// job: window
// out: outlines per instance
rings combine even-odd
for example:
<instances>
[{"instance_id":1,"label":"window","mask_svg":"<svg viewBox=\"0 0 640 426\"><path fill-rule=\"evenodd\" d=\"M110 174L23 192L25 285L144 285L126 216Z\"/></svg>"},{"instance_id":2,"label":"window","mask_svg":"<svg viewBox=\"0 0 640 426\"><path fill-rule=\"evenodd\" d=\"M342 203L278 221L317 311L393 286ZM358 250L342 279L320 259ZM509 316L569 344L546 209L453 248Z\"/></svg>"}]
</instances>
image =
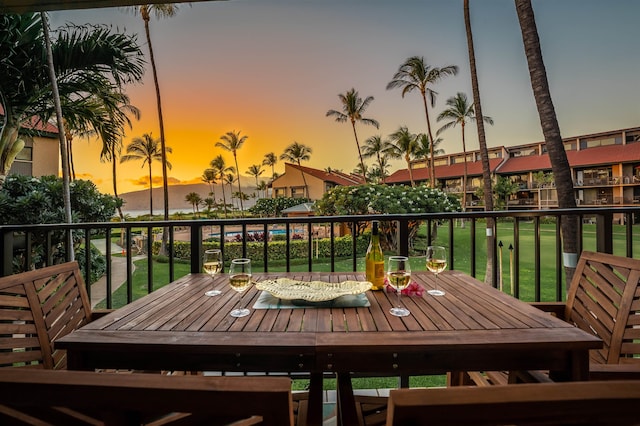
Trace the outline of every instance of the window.
<instances>
[{"instance_id":1,"label":"window","mask_svg":"<svg viewBox=\"0 0 640 426\"><path fill-rule=\"evenodd\" d=\"M630 143L639 142L640 140L640 131L628 131L630 132L626 132L625 138L626 144Z\"/></svg>"},{"instance_id":2,"label":"window","mask_svg":"<svg viewBox=\"0 0 640 426\"><path fill-rule=\"evenodd\" d=\"M621 136L610 136L608 137L597 137L580 139L580 149L584 149L593 148L601 146L617 145L622 143L622 139Z\"/></svg>"},{"instance_id":3,"label":"window","mask_svg":"<svg viewBox=\"0 0 640 426\"><path fill-rule=\"evenodd\" d=\"M305 193L305 187L292 187L291 190L291 197L294 198L303 198L306 196Z\"/></svg>"},{"instance_id":4,"label":"window","mask_svg":"<svg viewBox=\"0 0 640 426\"><path fill-rule=\"evenodd\" d=\"M32 153L33 148L31 147L25 146L20 153L16 156L16 160L21 161L32 161L33 159L33 151Z\"/></svg>"},{"instance_id":5,"label":"window","mask_svg":"<svg viewBox=\"0 0 640 426\"><path fill-rule=\"evenodd\" d=\"M277 198L286 197L286 188L275 188L275 197Z\"/></svg>"},{"instance_id":6,"label":"window","mask_svg":"<svg viewBox=\"0 0 640 426\"><path fill-rule=\"evenodd\" d=\"M435 159L434 162L434 166L446 166L447 164L447 159L445 158L443 159Z\"/></svg>"},{"instance_id":7,"label":"window","mask_svg":"<svg viewBox=\"0 0 640 426\"><path fill-rule=\"evenodd\" d=\"M564 143L564 147L565 151L575 151L577 145L575 141L574 142L570 142ZM546 146L545 148L545 153L546 151Z\"/></svg>"}]
</instances>

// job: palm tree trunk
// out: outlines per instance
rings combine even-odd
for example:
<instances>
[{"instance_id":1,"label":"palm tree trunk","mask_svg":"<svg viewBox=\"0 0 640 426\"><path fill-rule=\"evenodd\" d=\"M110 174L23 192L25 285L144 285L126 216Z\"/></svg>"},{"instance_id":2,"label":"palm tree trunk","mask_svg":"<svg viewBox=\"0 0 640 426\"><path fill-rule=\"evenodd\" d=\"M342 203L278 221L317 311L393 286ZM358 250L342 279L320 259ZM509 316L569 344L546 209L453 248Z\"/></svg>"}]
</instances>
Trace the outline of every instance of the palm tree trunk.
<instances>
[{"instance_id":1,"label":"palm tree trunk","mask_svg":"<svg viewBox=\"0 0 640 426\"><path fill-rule=\"evenodd\" d=\"M153 190L152 183L152 172L151 163L149 161L149 183L150 187L149 190L150 210L150 220L153 215L153 201L152 188Z\"/></svg>"},{"instance_id":2,"label":"palm tree trunk","mask_svg":"<svg viewBox=\"0 0 640 426\"><path fill-rule=\"evenodd\" d=\"M115 152L112 152L112 175L113 185L114 197L119 198L118 192L117 189L116 166L116 159ZM124 216L122 210L120 206L117 207L117 208L121 221L124 221Z\"/></svg>"},{"instance_id":3,"label":"palm tree trunk","mask_svg":"<svg viewBox=\"0 0 640 426\"><path fill-rule=\"evenodd\" d=\"M406 155L405 158L406 164L407 162L409 176L411 185L413 187L415 187L415 184L413 178L412 169L410 159L408 155Z\"/></svg>"},{"instance_id":4,"label":"palm tree trunk","mask_svg":"<svg viewBox=\"0 0 640 426\"><path fill-rule=\"evenodd\" d=\"M237 156L235 151L232 153L234 154L234 158L236 169L236 173L238 185L238 190L240 197L240 205L241 217L244 217L244 210L243 206L242 193L240 179L239 169L237 161Z\"/></svg>"},{"instance_id":5,"label":"palm tree trunk","mask_svg":"<svg viewBox=\"0 0 640 426\"><path fill-rule=\"evenodd\" d=\"M168 182L167 173L167 164L166 147L161 97L154 54L150 34L149 19L144 19L145 28L145 32L149 48L150 58L153 74L157 103L159 122L160 133L161 153L163 188L163 193L164 219L166 222L169 218ZM168 235L168 228L165 227L162 234L162 239L160 251L160 254L165 255L167 254Z\"/></svg>"},{"instance_id":6,"label":"palm tree trunk","mask_svg":"<svg viewBox=\"0 0 640 426\"><path fill-rule=\"evenodd\" d=\"M355 126L355 121L351 119L351 122L357 147L360 161L361 169L364 184L365 183L367 183L366 172L366 171L360 147Z\"/></svg>"},{"instance_id":7,"label":"palm tree trunk","mask_svg":"<svg viewBox=\"0 0 640 426\"><path fill-rule=\"evenodd\" d=\"M45 40L49 75L52 88L57 121L62 162L63 186L63 198L66 223L72 223L72 216L70 194L70 189L69 166L66 149L66 145L62 109L53 60L48 24L48 19L45 12L40 12ZM67 260L74 260L75 256L74 252L73 241L71 232L66 232L66 244L69 251Z\"/></svg>"},{"instance_id":8,"label":"palm tree trunk","mask_svg":"<svg viewBox=\"0 0 640 426\"><path fill-rule=\"evenodd\" d=\"M483 173L483 184L485 211L493 211L493 201L491 173L485 134L479 87L476 67L475 56L469 10L469 0L464 0L464 16L468 48L469 61L471 73L473 97L479 143ZM497 283L496 277L494 277L497 265L493 266L496 258L495 219L488 217L486 221L487 251L487 261L485 277L485 282L495 287Z\"/></svg>"},{"instance_id":9,"label":"palm tree trunk","mask_svg":"<svg viewBox=\"0 0 640 426\"><path fill-rule=\"evenodd\" d=\"M462 138L462 145L464 158L463 161L463 184L462 211L466 211L467 199L467 180L468 170L467 157L465 135L465 122L463 121L461 122Z\"/></svg>"},{"instance_id":10,"label":"palm tree trunk","mask_svg":"<svg viewBox=\"0 0 640 426\"><path fill-rule=\"evenodd\" d=\"M576 204L571 171L562 140L558 123L550 93L544 62L542 56L534 13L530 0L516 0L515 4L520 25L535 100L556 184L559 208L576 209ZM578 255L577 250L578 229L576 216L562 216L561 225L563 248L563 260L566 282L570 283L574 273Z\"/></svg>"},{"instance_id":11,"label":"palm tree trunk","mask_svg":"<svg viewBox=\"0 0 640 426\"><path fill-rule=\"evenodd\" d=\"M428 133L430 141L430 161L429 168L430 180L430 184L431 188L435 188L436 184L435 170L434 153L434 141L432 133L428 111L428 106L426 97L426 93L422 93L423 104L424 106Z\"/></svg>"}]
</instances>

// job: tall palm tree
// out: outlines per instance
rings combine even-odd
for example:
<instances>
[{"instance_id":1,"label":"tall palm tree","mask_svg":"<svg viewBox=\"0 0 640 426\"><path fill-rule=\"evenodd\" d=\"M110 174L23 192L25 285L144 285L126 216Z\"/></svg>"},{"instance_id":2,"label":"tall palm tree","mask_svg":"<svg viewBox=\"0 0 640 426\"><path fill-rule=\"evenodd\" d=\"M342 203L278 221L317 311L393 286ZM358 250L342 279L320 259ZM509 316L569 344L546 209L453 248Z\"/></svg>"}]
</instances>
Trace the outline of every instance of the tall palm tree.
<instances>
[{"instance_id":1,"label":"tall palm tree","mask_svg":"<svg viewBox=\"0 0 640 426\"><path fill-rule=\"evenodd\" d=\"M120 163L131 161L137 161L142 160L142 168L147 164L149 176L149 191L150 215L153 216L153 198L152 191L153 187L152 166L152 162L155 161L162 162L162 157L160 147L160 141L153 138L151 134L143 134L143 136L134 138L131 143L126 146L126 154L120 157ZM170 147L165 147L170 154L172 151ZM167 167L171 169L171 164L167 162Z\"/></svg>"},{"instance_id":2,"label":"tall palm tree","mask_svg":"<svg viewBox=\"0 0 640 426\"><path fill-rule=\"evenodd\" d=\"M387 90L397 88L402 88L402 98L406 94L416 90L420 92L423 102L424 107L428 133L430 140L434 140L431 128L427 100L427 96L430 100L431 108L435 106L437 92L429 87L448 75L456 75L458 71L458 67L454 65L448 65L440 68L430 66L425 63L424 57L413 56L409 58L400 66L398 71L394 75L392 79L387 85ZM434 161L434 154L432 151L430 165L430 181L431 187L435 187L436 179Z\"/></svg>"},{"instance_id":3,"label":"tall palm tree","mask_svg":"<svg viewBox=\"0 0 640 426\"><path fill-rule=\"evenodd\" d=\"M349 121L351 123L358 151L360 162L360 166L365 184L366 182L366 168L361 151L355 125L357 121L368 125L373 125L377 130L379 127L379 122L373 119L363 117L364 112L375 98L372 96L368 96L363 100L355 89L353 88L343 94L338 94L341 104L341 111L331 109L327 111L326 116L335 118L335 121L341 123Z\"/></svg>"},{"instance_id":4,"label":"tall palm tree","mask_svg":"<svg viewBox=\"0 0 640 426\"><path fill-rule=\"evenodd\" d=\"M215 184L217 183L216 178L217 180L217 171L213 168L208 168L206 169L205 169L201 178L201 180L209 185L210 189L210 194L213 198L215 201Z\"/></svg>"},{"instance_id":5,"label":"tall palm tree","mask_svg":"<svg viewBox=\"0 0 640 426\"><path fill-rule=\"evenodd\" d=\"M215 146L223 149L229 152L232 152L233 154L235 165L235 169L237 176L238 192L242 192L241 187L238 162L237 159L237 151L242 148L243 144L247 140L248 136L240 136L241 131L229 131L220 137L220 141L216 142ZM243 201L241 197L240 201L240 205L241 215L244 216Z\"/></svg>"},{"instance_id":6,"label":"tall palm tree","mask_svg":"<svg viewBox=\"0 0 640 426\"><path fill-rule=\"evenodd\" d=\"M164 221L169 219L168 181L167 174L167 153L168 151L166 146L161 96L153 47L150 32L150 26L151 16L154 15L157 19L173 17L177 14L179 7L177 4L144 4L133 7L134 14L140 15L144 22L145 33L149 50L149 54L153 75L155 90L159 123L162 164L163 194L164 204ZM169 232L163 232L163 247L166 247L166 239Z\"/></svg>"},{"instance_id":7,"label":"tall palm tree","mask_svg":"<svg viewBox=\"0 0 640 426\"><path fill-rule=\"evenodd\" d=\"M463 154L463 199L462 206L463 212L466 208L467 188L467 176L468 172L467 163L467 156L465 136L465 126L467 121L473 122L476 118L473 104L469 104L466 94L459 92L454 97L450 97L446 102L448 108L442 111L437 117L437 121L448 120L436 133L437 135L446 130L459 124L461 129ZM492 117L484 116L483 119L487 124L493 125Z\"/></svg>"},{"instance_id":8,"label":"tall palm tree","mask_svg":"<svg viewBox=\"0 0 640 426\"><path fill-rule=\"evenodd\" d=\"M263 198L266 198L266 193L268 188L268 184L263 180L257 185L256 190L262 192Z\"/></svg>"},{"instance_id":9,"label":"tall palm tree","mask_svg":"<svg viewBox=\"0 0 640 426\"><path fill-rule=\"evenodd\" d=\"M557 190L559 207L566 209L575 209L576 205L571 172L561 136L560 130L551 96L544 63L533 9L530 0L515 0L516 9L521 29L525 53L526 55L534 97L540 120L543 133L548 151ZM578 225L576 216L563 216L561 223L564 262L566 282L570 283L574 273L578 255L577 251Z\"/></svg>"},{"instance_id":10,"label":"tall palm tree","mask_svg":"<svg viewBox=\"0 0 640 426\"><path fill-rule=\"evenodd\" d=\"M235 169L232 167L226 165L226 161L222 155L217 155L210 163L210 167L215 171L217 178L221 183L225 217L227 216L227 207L225 191L224 186L225 181L225 177L228 174L235 173Z\"/></svg>"},{"instance_id":11,"label":"tall palm tree","mask_svg":"<svg viewBox=\"0 0 640 426\"><path fill-rule=\"evenodd\" d=\"M363 149L363 157L366 158L376 157L379 174L375 176L380 179L383 184L384 182L386 169L389 165L387 160L388 154L388 150L392 148L388 140L383 140L380 135L374 135L366 140Z\"/></svg>"},{"instance_id":12,"label":"tall palm tree","mask_svg":"<svg viewBox=\"0 0 640 426\"><path fill-rule=\"evenodd\" d=\"M389 159L388 155L386 154L380 158L380 162L374 167L370 170L368 176L370 181L381 184L384 184L386 179L389 175L388 170L390 166Z\"/></svg>"},{"instance_id":13,"label":"tall palm tree","mask_svg":"<svg viewBox=\"0 0 640 426\"><path fill-rule=\"evenodd\" d=\"M255 165L251 165L248 169L247 172L250 176L254 176L256 183L256 188L258 185L258 180L259 176L261 176L264 171L262 168L262 166L258 164L253 164Z\"/></svg>"},{"instance_id":14,"label":"tall palm tree","mask_svg":"<svg viewBox=\"0 0 640 426\"><path fill-rule=\"evenodd\" d=\"M195 192L191 192L185 195L185 201L191 204L194 214L198 215L199 213L199 206L202 201L202 200L201 196L197 193Z\"/></svg>"},{"instance_id":15,"label":"tall palm tree","mask_svg":"<svg viewBox=\"0 0 640 426\"><path fill-rule=\"evenodd\" d=\"M274 180L276 176L275 168L276 162L277 164L278 159L274 152L270 152L266 154L265 154L264 158L262 162L262 165L269 167L271 167L272 171L272 181Z\"/></svg>"},{"instance_id":16,"label":"tall palm tree","mask_svg":"<svg viewBox=\"0 0 640 426\"><path fill-rule=\"evenodd\" d=\"M312 149L303 144L301 144L295 141L290 145L288 146L280 156L280 159L286 161L295 162L299 166L301 166L301 161L306 161L310 160L310 154L312 153ZM309 191L304 172L300 169L302 176L305 188L305 197L309 198Z\"/></svg>"},{"instance_id":17,"label":"tall palm tree","mask_svg":"<svg viewBox=\"0 0 640 426\"><path fill-rule=\"evenodd\" d=\"M397 131L389 135L389 139L391 146L387 153L393 158L403 158L407 164L411 186L415 186L411 165L411 161L415 156L418 146L418 135L411 133L406 126L401 126Z\"/></svg>"},{"instance_id":18,"label":"tall palm tree","mask_svg":"<svg viewBox=\"0 0 640 426\"><path fill-rule=\"evenodd\" d=\"M491 172L483 120L476 120L483 175L483 194L485 210L490 211L494 210L493 203L493 197ZM473 96L476 115L482 117L481 101L477 73L473 40L473 36L470 19L469 4L469 0L464 0L463 4L465 27L467 40L469 61ZM492 217L487 217L486 224L487 246L487 260L485 278L486 283L496 286L497 282L494 276L494 272L497 267L492 260L496 258L496 240L494 232L495 226L495 221Z\"/></svg>"},{"instance_id":19,"label":"tall palm tree","mask_svg":"<svg viewBox=\"0 0 640 426\"><path fill-rule=\"evenodd\" d=\"M233 184L236 180L235 175L235 170L234 168L234 172L228 173L224 175L222 179L223 183L223 189L226 182L229 186L229 190L231 199L233 200L234 196L233 188ZM226 208L226 199L225 202L225 214L227 213ZM238 193L242 191L237 191Z\"/></svg>"},{"instance_id":20,"label":"tall palm tree","mask_svg":"<svg viewBox=\"0 0 640 426\"><path fill-rule=\"evenodd\" d=\"M418 146L416 150L415 155L416 160L424 160L429 166L432 149L433 147L433 152L434 156L442 155L446 152L443 148L439 148L440 144L443 142L442 138L436 138L432 146L431 142L427 133L419 133L417 140L417 144Z\"/></svg>"}]
</instances>

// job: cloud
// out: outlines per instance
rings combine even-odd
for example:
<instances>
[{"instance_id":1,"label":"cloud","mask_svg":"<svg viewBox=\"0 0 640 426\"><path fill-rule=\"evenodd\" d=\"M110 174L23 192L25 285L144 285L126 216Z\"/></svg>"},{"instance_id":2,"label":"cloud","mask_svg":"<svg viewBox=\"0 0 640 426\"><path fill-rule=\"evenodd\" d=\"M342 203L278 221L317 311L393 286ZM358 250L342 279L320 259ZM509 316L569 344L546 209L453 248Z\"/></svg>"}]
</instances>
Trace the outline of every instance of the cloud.
<instances>
[{"instance_id":1,"label":"cloud","mask_svg":"<svg viewBox=\"0 0 640 426\"><path fill-rule=\"evenodd\" d=\"M92 174L88 173L76 173L75 175L76 179L92 181L96 186L99 186L104 183L104 180L100 178L95 178Z\"/></svg>"},{"instance_id":2,"label":"cloud","mask_svg":"<svg viewBox=\"0 0 640 426\"><path fill-rule=\"evenodd\" d=\"M130 179L129 181L134 185L138 186L142 186L149 187L149 176L142 176L136 179ZM163 182L162 176L153 176L152 178L153 186L155 187L162 186ZM173 177L168 177L167 180L168 185L178 185L183 183L181 180Z\"/></svg>"},{"instance_id":3,"label":"cloud","mask_svg":"<svg viewBox=\"0 0 640 426\"><path fill-rule=\"evenodd\" d=\"M201 177L195 177L188 180L185 180L181 181L181 184L200 184L204 183Z\"/></svg>"}]
</instances>

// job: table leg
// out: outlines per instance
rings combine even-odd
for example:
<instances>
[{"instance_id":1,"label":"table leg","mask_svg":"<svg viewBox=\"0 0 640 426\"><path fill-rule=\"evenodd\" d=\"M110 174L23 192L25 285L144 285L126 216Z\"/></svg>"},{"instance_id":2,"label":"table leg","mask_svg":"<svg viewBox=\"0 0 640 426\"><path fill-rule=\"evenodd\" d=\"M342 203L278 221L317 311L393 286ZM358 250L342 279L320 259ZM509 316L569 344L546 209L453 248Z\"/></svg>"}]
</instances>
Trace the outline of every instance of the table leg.
<instances>
[{"instance_id":1,"label":"table leg","mask_svg":"<svg viewBox=\"0 0 640 426\"><path fill-rule=\"evenodd\" d=\"M351 377L349 373L337 373L337 393L338 413L340 422L339 425L344 426L358 426L359 422L357 416L355 401L351 380Z\"/></svg>"},{"instance_id":2,"label":"table leg","mask_svg":"<svg viewBox=\"0 0 640 426\"><path fill-rule=\"evenodd\" d=\"M323 422L323 373L311 373L310 377L308 410L307 415L307 426L321 426Z\"/></svg>"}]
</instances>

